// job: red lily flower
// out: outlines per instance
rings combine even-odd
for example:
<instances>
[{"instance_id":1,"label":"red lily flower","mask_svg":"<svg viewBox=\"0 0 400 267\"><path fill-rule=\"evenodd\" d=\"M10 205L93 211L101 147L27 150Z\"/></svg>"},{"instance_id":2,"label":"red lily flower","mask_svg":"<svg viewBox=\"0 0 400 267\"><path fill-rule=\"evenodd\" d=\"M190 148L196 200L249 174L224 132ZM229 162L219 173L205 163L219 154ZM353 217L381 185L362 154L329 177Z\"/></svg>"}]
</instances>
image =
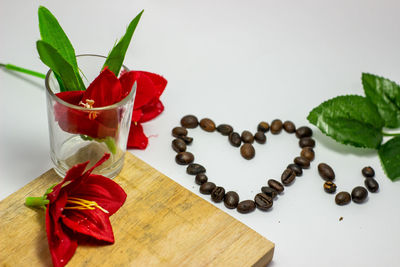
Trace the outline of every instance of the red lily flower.
<instances>
[{"instance_id":1,"label":"red lily flower","mask_svg":"<svg viewBox=\"0 0 400 267\"><path fill-rule=\"evenodd\" d=\"M100 175L92 174L93 169L100 165L110 157L110 154L106 154L91 168L85 172L84 171L89 162L75 165L68 171L63 181L56 185L51 192L47 196L49 203L46 210L46 227L48 242L53 263L54 266L64 266L72 257L82 237L89 237L93 240L111 244L114 243L114 238L112 228L108 217L115 213L123 204L126 198L126 194L122 188L116 183L110 179Z\"/></svg>"}]
</instances>

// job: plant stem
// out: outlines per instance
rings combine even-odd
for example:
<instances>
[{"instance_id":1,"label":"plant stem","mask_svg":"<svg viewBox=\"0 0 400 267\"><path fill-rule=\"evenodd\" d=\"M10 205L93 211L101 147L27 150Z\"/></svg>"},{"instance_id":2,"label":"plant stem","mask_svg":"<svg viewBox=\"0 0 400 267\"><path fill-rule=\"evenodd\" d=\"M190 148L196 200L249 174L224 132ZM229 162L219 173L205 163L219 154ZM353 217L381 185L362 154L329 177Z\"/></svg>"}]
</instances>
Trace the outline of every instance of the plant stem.
<instances>
[{"instance_id":1,"label":"plant stem","mask_svg":"<svg viewBox=\"0 0 400 267\"><path fill-rule=\"evenodd\" d=\"M45 79L46 75L42 73L37 72L32 70L27 69L14 65L10 64L6 64L0 63L0 67L3 67L9 70L15 71L30 75L44 79Z\"/></svg>"},{"instance_id":2,"label":"plant stem","mask_svg":"<svg viewBox=\"0 0 400 267\"><path fill-rule=\"evenodd\" d=\"M26 206L33 207L43 207L50 202L50 201L43 197L27 197L25 203Z\"/></svg>"},{"instance_id":3,"label":"plant stem","mask_svg":"<svg viewBox=\"0 0 400 267\"><path fill-rule=\"evenodd\" d=\"M385 136L400 136L400 133L389 133L383 132L381 133Z\"/></svg>"}]
</instances>

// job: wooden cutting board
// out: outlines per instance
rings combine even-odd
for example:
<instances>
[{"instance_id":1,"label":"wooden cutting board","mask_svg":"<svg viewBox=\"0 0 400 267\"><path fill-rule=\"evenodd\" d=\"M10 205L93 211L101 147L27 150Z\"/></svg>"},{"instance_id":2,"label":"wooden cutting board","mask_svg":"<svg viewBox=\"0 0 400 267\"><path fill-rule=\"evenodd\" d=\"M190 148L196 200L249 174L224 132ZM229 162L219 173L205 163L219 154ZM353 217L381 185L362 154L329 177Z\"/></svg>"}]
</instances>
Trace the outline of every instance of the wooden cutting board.
<instances>
[{"instance_id":1,"label":"wooden cutting board","mask_svg":"<svg viewBox=\"0 0 400 267\"><path fill-rule=\"evenodd\" d=\"M68 266L206 266L265 266L271 261L274 250L274 244L240 222L181 186L131 154L126 152L124 169L114 180L124 188L128 196L126 202L119 211L110 218L115 236L115 244L97 247L79 245ZM61 180L52 169L45 173L21 189L0 202L0 266L51 266L51 260L46 237L44 211L27 208L23 203L26 196L40 196L51 185Z\"/></svg>"}]
</instances>

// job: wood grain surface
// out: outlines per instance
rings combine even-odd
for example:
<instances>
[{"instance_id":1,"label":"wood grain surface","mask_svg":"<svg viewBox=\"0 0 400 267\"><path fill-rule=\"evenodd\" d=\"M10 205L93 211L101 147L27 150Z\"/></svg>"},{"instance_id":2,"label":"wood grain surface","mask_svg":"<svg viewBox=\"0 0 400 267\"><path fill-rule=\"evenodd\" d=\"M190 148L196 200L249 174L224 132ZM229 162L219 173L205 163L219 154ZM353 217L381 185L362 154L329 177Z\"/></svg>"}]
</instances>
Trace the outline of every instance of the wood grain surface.
<instances>
[{"instance_id":1,"label":"wood grain surface","mask_svg":"<svg viewBox=\"0 0 400 267\"><path fill-rule=\"evenodd\" d=\"M79 245L68 266L251 266L265 266L271 261L274 250L274 244L243 224L181 186L131 154L126 153L124 169L115 179L128 194L127 200L120 210L110 218L115 236L115 244L102 246ZM51 260L46 237L44 211L27 208L23 203L27 196L40 196L51 185L61 180L52 169L45 173L21 189L0 202L0 266L51 266Z\"/></svg>"}]
</instances>

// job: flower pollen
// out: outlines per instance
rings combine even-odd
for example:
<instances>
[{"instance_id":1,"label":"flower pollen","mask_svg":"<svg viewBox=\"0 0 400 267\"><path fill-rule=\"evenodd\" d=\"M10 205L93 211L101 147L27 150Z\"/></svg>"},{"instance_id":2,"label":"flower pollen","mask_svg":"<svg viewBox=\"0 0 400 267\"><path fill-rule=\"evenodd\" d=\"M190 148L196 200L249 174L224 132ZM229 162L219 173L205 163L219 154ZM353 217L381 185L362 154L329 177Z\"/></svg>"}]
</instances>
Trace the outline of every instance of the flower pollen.
<instances>
[{"instance_id":1,"label":"flower pollen","mask_svg":"<svg viewBox=\"0 0 400 267\"><path fill-rule=\"evenodd\" d=\"M80 100L79 105L83 106L83 107L88 109L92 109L95 102L94 100L90 99L86 99L85 102L87 103L85 103L81 101ZM96 111L92 111L88 113L90 114L88 115L90 120L94 120L97 116L97 112Z\"/></svg>"},{"instance_id":2,"label":"flower pollen","mask_svg":"<svg viewBox=\"0 0 400 267\"><path fill-rule=\"evenodd\" d=\"M103 208L94 201L91 201L84 199L72 197L68 197L67 201L67 205L69 204L71 205L72 203L72 206L67 206L63 208L66 209L71 209L84 210L86 209L93 210L96 208L97 208L104 212L108 214L109 212Z\"/></svg>"}]
</instances>

